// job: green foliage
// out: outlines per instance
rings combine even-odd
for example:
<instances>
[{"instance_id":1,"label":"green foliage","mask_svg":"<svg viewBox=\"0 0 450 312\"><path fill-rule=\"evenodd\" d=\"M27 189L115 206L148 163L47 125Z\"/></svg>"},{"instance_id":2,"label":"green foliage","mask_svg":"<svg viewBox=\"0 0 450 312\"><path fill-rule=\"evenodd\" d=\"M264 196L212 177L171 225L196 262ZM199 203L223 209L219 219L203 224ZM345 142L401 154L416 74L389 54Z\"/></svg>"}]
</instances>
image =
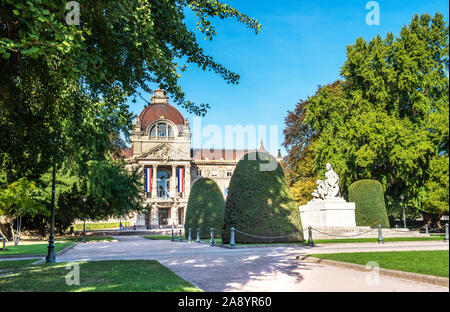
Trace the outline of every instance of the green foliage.
<instances>
[{"instance_id":1,"label":"green foliage","mask_svg":"<svg viewBox=\"0 0 450 312\"><path fill-rule=\"evenodd\" d=\"M22 178L11 184L5 189L0 189L0 215L6 215L12 218L16 218L19 216L33 216L40 212L44 211L45 207L37 200L35 191L36 187L35 183L24 178Z\"/></svg>"},{"instance_id":2,"label":"green foliage","mask_svg":"<svg viewBox=\"0 0 450 312\"><path fill-rule=\"evenodd\" d=\"M138 88L150 92L148 83L154 83L172 93L175 101L190 111L200 114L204 114L209 105L198 106L184 98L184 94L177 82L188 64L195 64L204 70L209 70L218 74L229 83L238 83L239 76L217 63L200 48L195 33L185 25L185 11L189 10L198 17L197 30L210 40L216 35L211 19L215 17L235 19L257 33L262 26L256 20L217 0L135 1L131 0L116 2L104 1L83 1L80 6L80 25L66 25L64 17L67 12L65 8L67 1L57 0L30 1L24 0L2 0L2 27L0 31L0 52L4 63L13 66L19 63L33 66L41 63L45 66L51 65L53 70L63 70L72 79L83 82L88 90L105 94L111 93L111 87L118 86L129 95L136 93ZM30 59L32 64L27 64Z\"/></svg>"},{"instance_id":3,"label":"green foliage","mask_svg":"<svg viewBox=\"0 0 450 312\"><path fill-rule=\"evenodd\" d=\"M383 227L388 228L390 227L385 205L383 189L381 183L375 180L365 180L357 181L350 185L349 190L349 202L355 202L356 208L355 215L356 226L365 226L378 227L379 223Z\"/></svg>"},{"instance_id":4,"label":"green foliage","mask_svg":"<svg viewBox=\"0 0 450 312\"><path fill-rule=\"evenodd\" d=\"M223 225L225 200L222 193L216 183L212 179L206 178L201 178L193 184L190 193L186 212L185 225L185 234L187 238L189 227L192 231L192 237L195 238L197 228L200 228L200 238L210 238L210 229L211 227L215 229L215 235L220 236Z\"/></svg>"},{"instance_id":5,"label":"green foliage","mask_svg":"<svg viewBox=\"0 0 450 312\"><path fill-rule=\"evenodd\" d=\"M341 80L329 85L319 87L316 94L299 103L286 119L285 142L289 155L287 166L296 171L299 163L306 162L305 154L308 149L312 154L312 170L317 175L322 174L326 163L330 162L340 177L342 195L347 198L350 183L363 179L376 179L382 184L390 214L396 216L401 210L399 199L401 194L405 195L408 215L437 206L436 199L442 204L446 195L442 192L445 181L437 177L437 171L431 168L435 158L448 157L449 127L448 26L439 12L432 18L427 14L414 16L410 24L402 28L398 37L389 32L384 39L378 36L367 42L361 38L347 48L347 59L341 70Z\"/></svg>"},{"instance_id":6,"label":"green foliage","mask_svg":"<svg viewBox=\"0 0 450 312\"><path fill-rule=\"evenodd\" d=\"M440 215L449 213L449 157L441 157L432 158L429 169L429 173L430 179L425 183L423 205L423 211L434 214Z\"/></svg>"},{"instance_id":7,"label":"green foliage","mask_svg":"<svg viewBox=\"0 0 450 312\"><path fill-rule=\"evenodd\" d=\"M317 186L316 182L317 178L312 168L312 154L309 148L303 149L299 149L294 141L289 142L288 137L290 135L286 135L284 144L286 147L290 147L287 157L283 160L281 164L284 170L286 176L286 180L289 186L294 199L297 205L304 205L313 198L311 194L316 188ZM284 132L291 131L296 131L292 129L297 126L289 121L286 121L287 127ZM294 116L291 111L288 118ZM296 154L299 153L300 157ZM296 136L294 135L290 137Z\"/></svg>"},{"instance_id":8,"label":"green foliage","mask_svg":"<svg viewBox=\"0 0 450 312\"><path fill-rule=\"evenodd\" d=\"M36 186L33 181L29 181L25 178L20 178L19 180L11 184L5 189L0 189L0 215L8 216L7 223L2 226L5 233L0 229L0 234L5 235L9 239L13 239L16 245L19 243L22 229L22 218L27 216L31 218L38 214L45 214L46 212L45 206L38 200L36 192ZM16 228L17 234L14 233L14 228ZM9 230L7 226L8 222L10 226Z\"/></svg>"},{"instance_id":9,"label":"green foliage","mask_svg":"<svg viewBox=\"0 0 450 312\"><path fill-rule=\"evenodd\" d=\"M112 217L117 218L142 209L140 192L142 189L141 174L136 170L129 171L125 169L123 162L110 159L99 161L87 161L87 171L86 176L77 175L66 168L59 169L56 175L55 200L55 226L61 232L67 229L76 219L97 221ZM46 206L50 208L51 200L52 172L50 171L40 177L38 193L39 198ZM29 222L28 228L37 227L49 221L49 214L45 215L37 215L33 222ZM85 196L86 202L82 201Z\"/></svg>"},{"instance_id":10,"label":"green foliage","mask_svg":"<svg viewBox=\"0 0 450 312\"><path fill-rule=\"evenodd\" d=\"M194 64L205 70L214 71L230 84L238 83L239 76L217 63L200 48L195 33L185 25L185 9L193 12L198 18L198 31L211 40L216 35L211 21L214 17L235 19L257 33L261 27L257 21L216 0L134 1L83 1L80 5L80 25L67 25L65 20L67 0L1 0L0 37L0 133L0 187L4 187L22 177L38 182L41 200L49 209L52 164L56 162L58 167L57 204L56 222L62 230L77 217L96 218L107 215L119 215L137 207L136 196L137 174L128 175L108 158L117 154L121 135L127 136L131 129L133 116L125 102L129 96L140 95L139 90L149 93L154 85L167 90L177 103L191 112L201 115L207 111L208 104L197 105L186 99L178 81L187 64ZM31 220L24 220L29 227L39 227L43 234L48 219L41 213ZM89 197L85 206L81 200L84 196Z\"/></svg>"},{"instance_id":11,"label":"green foliage","mask_svg":"<svg viewBox=\"0 0 450 312\"><path fill-rule=\"evenodd\" d=\"M233 226L239 231L259 236L272 237L283 236L301 232L302 227L298 208L292 196L281 167L273 156L261 151L246 154L238 163L231 179L225 207L225 214L222 235L223 243L228 244L230 240L230 230ZM267 238L265 239L255 238L236 232L236 243L267 242L293 242L304 241L301 233L289 237L274 239ZM264 170L264 166L269 163L276 164L276 170Z\"/></svg>"}]
</instances>

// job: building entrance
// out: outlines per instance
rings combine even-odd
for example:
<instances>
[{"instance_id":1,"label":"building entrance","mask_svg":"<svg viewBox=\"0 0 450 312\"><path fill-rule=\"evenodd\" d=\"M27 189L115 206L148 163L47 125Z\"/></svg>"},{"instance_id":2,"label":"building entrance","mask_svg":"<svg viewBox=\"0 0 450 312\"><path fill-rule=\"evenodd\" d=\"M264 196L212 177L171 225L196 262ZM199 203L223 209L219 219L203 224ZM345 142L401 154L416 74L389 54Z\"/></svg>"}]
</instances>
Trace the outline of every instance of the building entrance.
<instances>
[{"instance_id":1,"label":"building entrance","mask_svg":"<svg viewBox=\"0 0 450 312\"><path fill-rule=\"evenodd\" d=\"M168 208L159 208L158 211L159 221L159 225L168 225L169 220L170 216L170 209Z\"/></svg>"}]
</instances>

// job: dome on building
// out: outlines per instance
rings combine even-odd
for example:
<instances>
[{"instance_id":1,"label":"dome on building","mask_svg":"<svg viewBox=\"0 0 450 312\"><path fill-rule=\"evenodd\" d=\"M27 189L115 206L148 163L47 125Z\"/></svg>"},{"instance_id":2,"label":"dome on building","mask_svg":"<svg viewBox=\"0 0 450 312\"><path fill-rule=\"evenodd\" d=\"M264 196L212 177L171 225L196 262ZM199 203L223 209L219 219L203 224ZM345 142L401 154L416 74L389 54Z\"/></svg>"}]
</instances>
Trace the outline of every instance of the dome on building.
<instances>
[{"instance_id":1,"label":"dome on building","mask_svg":"<svg viewBox=\"0 0 450 312\"><path fill-rule=\"evenodd\" d=\"M176 125L184 125L184 119L181 113L174 107L168 103L168 99L167 92L163 90L155 90L153 92L151 104L149 105L140 113L139 120L142 128L145 129L147 128L149 124L155 120L163 118L168 120L172 122Z\"/></svg>"}]
</instances>

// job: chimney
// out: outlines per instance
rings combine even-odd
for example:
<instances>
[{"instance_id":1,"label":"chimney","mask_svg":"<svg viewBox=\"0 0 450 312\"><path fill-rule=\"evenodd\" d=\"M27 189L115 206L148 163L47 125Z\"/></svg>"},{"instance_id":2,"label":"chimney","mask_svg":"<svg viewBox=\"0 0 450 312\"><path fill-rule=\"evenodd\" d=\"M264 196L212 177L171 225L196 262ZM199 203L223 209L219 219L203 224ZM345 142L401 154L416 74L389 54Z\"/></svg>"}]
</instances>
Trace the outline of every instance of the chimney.
<instances>
[{"instance_id":1,"label":"chimney","mask_svg":"<svg viewBox=\"0 0 450 312\"><path fill-rule=\"evenodd\" d=\"M152 94L152 98L151 100L152 104L168 104L168 98L167 93L166 91L161 89L156 89L158 90L154 90Z\"/></svg>"}]
</instances>

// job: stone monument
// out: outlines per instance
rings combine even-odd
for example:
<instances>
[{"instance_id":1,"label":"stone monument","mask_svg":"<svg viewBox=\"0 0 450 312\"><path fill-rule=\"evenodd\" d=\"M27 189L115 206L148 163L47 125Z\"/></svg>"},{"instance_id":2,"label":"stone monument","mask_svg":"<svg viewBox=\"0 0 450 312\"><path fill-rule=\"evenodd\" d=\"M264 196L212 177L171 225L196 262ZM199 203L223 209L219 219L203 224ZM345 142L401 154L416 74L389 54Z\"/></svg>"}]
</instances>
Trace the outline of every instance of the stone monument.
<instances>
[{"instance_id":1,"label":"stone monument","mask_svg":"<svg viewBox=\"0 0 450 312\"><path fill-rule=\"evenodd\" d=\"M325 180L318 180L316 189L312 194L314 199L309 202L305 205L299 207L303 227L306 228L310 226L318 228L335 227L339 227L352 228L356 227L355 218L355 203L348 202L340 196L339 177L333 169L331 164L327 162L326 167Z\"/></svg>"}]
</instances>

